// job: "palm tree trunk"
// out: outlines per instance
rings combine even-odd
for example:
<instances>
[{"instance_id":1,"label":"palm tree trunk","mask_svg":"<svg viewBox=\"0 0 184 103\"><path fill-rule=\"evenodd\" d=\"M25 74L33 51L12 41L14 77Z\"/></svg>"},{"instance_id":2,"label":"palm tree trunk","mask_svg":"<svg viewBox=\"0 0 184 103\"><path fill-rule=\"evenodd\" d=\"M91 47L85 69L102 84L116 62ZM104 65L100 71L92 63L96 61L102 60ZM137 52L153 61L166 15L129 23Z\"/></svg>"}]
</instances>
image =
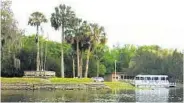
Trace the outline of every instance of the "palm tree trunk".
<instances>
[{"instance_id":1,"label":"palm tree trunk","mask_svg":"<svg viewBox=\"0 0 184 103\"><path fill-rule=\"evenodd\" d=\"M88 75L89 62L89 59L91 46L90 44L89 46L87 54L86 64L85 77L86 79Z\"/></svg>"},{"instance_id":2,"label":"palm tree trunk","mask_svg":"<svg viewBox=\"0 0 184 103\"><path fill-rule=\"evenodd\" d=\"M73 61L72 59L73 63L73 77L75 77L75 63L74 56L72 57Z\"/></svg>"},{"instance_id":3,"label":"palm tree trunk","mask_svg":"<svg viewBox=\"0 0 184 103\"><path fill-rule=\"evenodd\" d=\"M80 68L79 65L80 67L79 58L79 42L77 38L77 75L79 78L80 74L80 70L79 72Z\"/></svg>"},{"instance_id":4,"label":"palm tree trunk","mask_svg":"<svg viewBox=\"0 0 184 103\"><path fill-rule=\"evenodd\" d=\"M83 51L81 51L81 52L80 65L80 78L82 78L83 65Z\"/></svg>"},{"instance_id":5,"label":"palm tree trunk","mask_svg":"<svg viewBox=\"0 0 184 103\"><path fill-rule=\"evenodd\" d=\"M61 77L64 78L64 58L63 51L63 47L62 45L61 48ZM62 30L61 39L61 43L63 46L64 40L64 27L62 25Z\"/></svg>"},{"instance_id":6,"label":"palm tree trunk","mask_svg":"<svg viewBox=\"0 0 184 103\"><path fill-rule=\"evenodd\" d=\"M46 69L46 62L47 50L47 41L46 44L44 55L44 72Z\"/></svg>"},{"instance_id":7,"label":"palm tree trunk","mask_svg":"<svg viewBox=\"0 0 184 103\"><path fill-rule=\"evenodd\" d=\"M37 42L36 40L37 46L37 62L36 60L37 63L36 69L37 68L36 70L39 71L40 64L39 51L39 36L38 35L39 29L38 25L36 28L37 28L37 35L36 33Z\"/></svg>"},{"instance_id":8,"label":"palm tree trunk","mask_svg":"<svg viewBox=\"0 0 184 103\"><path fill-rule=\"evenodd\" d=\"M43 44L44 43L40 42L40 69L42 72L43 68Z\"/></svg>"},{"instance_id":9,"label":"palm tree trunk","mask_svg":"<svg viewBox=\"0 0 184 103\"><path fill-rule=\"evenodd\" d=\"M99 60L97 60L97 77L99 77Z\"/></svg>"}]
</instances>

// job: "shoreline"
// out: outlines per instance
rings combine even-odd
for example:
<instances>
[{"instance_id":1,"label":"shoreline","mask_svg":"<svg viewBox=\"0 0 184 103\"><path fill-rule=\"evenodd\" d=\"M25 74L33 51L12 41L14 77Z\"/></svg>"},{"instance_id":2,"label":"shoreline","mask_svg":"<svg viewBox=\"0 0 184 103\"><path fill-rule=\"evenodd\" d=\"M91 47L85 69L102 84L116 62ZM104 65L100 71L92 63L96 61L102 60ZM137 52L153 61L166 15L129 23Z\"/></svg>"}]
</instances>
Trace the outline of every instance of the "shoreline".
<instances>
[{"instance_id":1,"label":"shoreline","mask_svg":"<svg viewBox=\"0 0 184 103\"><path fill-rule=\"evenodd\" d=\"M84 84L78 84L67 83L63 84L1 84L1 90L44 90L42 89L49 90L83 90L87 89L92 90L99 90L110 89L110 88L103 84L95 83L96 84L92 83Z\"/></svg>"},{"instance_id":2,"label":"shoreline","mask_svg":"<svg viewBox=\"0 0 184 103\"><path fill-rule=\"evenodd\" d=\"M109 90L116 90L114 89L123 90L133 90L138 89L136 88L130 84L125 82L93 82L93 80L89 78L79 78L81 79L75 78L51 78L47 79L37 78L1 78L1 90L43 90L41 89L50 90L88 90L102 90L106 89Z\"/></svg>"}]
</instances>

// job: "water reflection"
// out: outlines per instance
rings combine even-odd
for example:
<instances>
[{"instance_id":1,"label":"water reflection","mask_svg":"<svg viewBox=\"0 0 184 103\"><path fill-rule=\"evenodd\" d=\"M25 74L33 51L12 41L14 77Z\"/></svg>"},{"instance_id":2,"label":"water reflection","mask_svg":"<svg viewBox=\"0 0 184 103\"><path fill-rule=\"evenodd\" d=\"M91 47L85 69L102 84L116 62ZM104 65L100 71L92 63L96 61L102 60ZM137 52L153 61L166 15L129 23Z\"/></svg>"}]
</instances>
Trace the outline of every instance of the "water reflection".
<instances>
[{"instance_id":1,"label":"water reflection","mask_svg":"<svg viewBox=\"0 0 184 103\"><path fill-rule=\"evenodd\" d=\"M135 96L135 91L129 90L122 90L124 91L120 91L120 93L119 97L118 102L135 102L136 101Z\"/></svg>"},{"instance_id":2,"label":"water reflection","mask_svg":"<svg viewBox=\"0 0 184 103\"><path fill-rule=\"evenodd\" d=\"M174 102L183 101L183 88L181 89L173 88L169 90L169 96L168 101L170 102Z\"/></svg>"},{"instance_id":3,"label":"water reflection","mask_svg":"<svg viewBox=\"0 0 184 103\"><path fill-rule=\"evenodd\" d=\"M34 91L16 90L2 90L1 99L2 102L38 102L36 101L43 102L179 102L183 101L183 89L181 88L166 89L162 88L163 89L145 90L138 90L134 91L132 90L128 90L118 91L120 90L112 91L105 91L93 90L87 91L89 90L85 90L71 91L73 90L67 91L58 90L54 91L38 90Z\"/></svg>"},{"instance_id":4,"label":"water reflection","mask_svg":"<svg viewBox=\"0 0 184 103\"><path fill-rule=\"evenodd\" d=\"M168 102L169 93L169 89L165 88L156 88L152 90L136 90L135 94L136 96L136 101L139 102Z\"/></svg>"}]
</instances>

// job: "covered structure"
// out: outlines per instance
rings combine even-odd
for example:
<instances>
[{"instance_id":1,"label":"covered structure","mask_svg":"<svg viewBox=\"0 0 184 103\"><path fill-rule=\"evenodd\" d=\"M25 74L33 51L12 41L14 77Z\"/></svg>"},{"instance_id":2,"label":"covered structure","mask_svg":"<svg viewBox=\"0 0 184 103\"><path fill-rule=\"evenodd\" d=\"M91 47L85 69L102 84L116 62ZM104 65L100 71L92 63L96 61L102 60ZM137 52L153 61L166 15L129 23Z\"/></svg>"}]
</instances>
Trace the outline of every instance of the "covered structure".
<instances>
[{"instance_id":1,"label":"covered structure","mask_svg":"<svg viewBox=\"0 0 184 103\"><path fill-rule=\"evenodd\" d=\"M117 73L114 72L112 73L107 74L104 76L104 80L107 81L117 81L126 80L124 81L129 80L133 80L135 76L122 73L123 72L115 72Z\"/></svg>"},{"instance_id":2,"label":"covered structure","mask_svg":"<svg viewBox=\"0 0 184 103\"><path fill-rule=\"evenodd\" d=\"M27 77L55 77L56 73L53 71L24 71L24 76Z\"/></svg>"}]
</instances>

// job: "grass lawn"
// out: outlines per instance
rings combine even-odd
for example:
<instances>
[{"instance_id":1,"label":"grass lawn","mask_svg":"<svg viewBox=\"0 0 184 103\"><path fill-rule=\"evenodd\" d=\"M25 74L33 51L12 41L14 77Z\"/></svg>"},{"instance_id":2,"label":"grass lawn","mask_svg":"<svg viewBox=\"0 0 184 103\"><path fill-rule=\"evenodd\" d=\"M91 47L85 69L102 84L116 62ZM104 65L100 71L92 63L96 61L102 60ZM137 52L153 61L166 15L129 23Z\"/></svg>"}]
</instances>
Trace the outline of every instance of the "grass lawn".
<instances>
[{"instance_id":1,"label":"grass lawn","mask_svg":"<svg viewBox=\"0 0 184 103\"><path fill-rule=\"evenodd\" d=\"M104 82L105 85L109 87L111 88L109 89L115 90L116 89L120 89L118 90L125 89L130 90L137 89L135 87L128 83L124 82Z\"/></svg>"},{"instance_id":2,"label":"grass lawn","mask_svg":"<svg viewBox=\"0 0 184 103\"><path fill-rule=\"evenodd\" d=\"M4 84L20 84L18 83L23 84L45 84L43 83L47 84L48 82L54 84L78 84L91 83L94 81L90 78L56 78L58 77L54 78L50 78L46 80L45 79L37 78L22 78L24 77L16 78L5 78L1 77L1 83ZM125 90L133 90L137 89L137 88L128 83L124 82L105 82L103 83L111 89L114 90L118 89L119 90L127 89Z\"/></svg>"},{"instance_id":3,"label":"grass lawn","mask_svg":"<svg viewBox=\"0 0 184 103\"><path fill-rule=\"evenodd\" d=\"M80 83L78 84L83 83L89 83L94 81L90 78L49 78L50 82L53 83Z\"/></svg>"},{"instance_id":4,"label":"grass lawn","mask_svg":"<svg viewBox=\"0 0 184 103\"><path fill-rule=\"evenodd\" d=\"M25 84L23 83L28 84L41 84L48 83L49 80L49 83L58 84L63 83L61 84L66 83L77 83L75 84L80 83L78 84L83 83L88 83L93 82L93 80L89 78L50 78L47 80L39 78L23 78L25 77L16 78L18 77L14 78L5 78L1 77L1 83L8 84L12 84L16 83L17 85L18 83L22 84L20 83Z\"/></svg>"},{"instance_id":5,"label":"grass lawn","mask_svg":"<svg viewBox=\"0 0 184 103\"><path fill-rule=\"evenodd\" d=\"M5 78L1 77L1 83L7 84L20 83L32 84L35 83L42 83L41 79L39 78L21 78L23 77L17 78L18 77L14 78Z\"/></svg>"}]
</instances>

